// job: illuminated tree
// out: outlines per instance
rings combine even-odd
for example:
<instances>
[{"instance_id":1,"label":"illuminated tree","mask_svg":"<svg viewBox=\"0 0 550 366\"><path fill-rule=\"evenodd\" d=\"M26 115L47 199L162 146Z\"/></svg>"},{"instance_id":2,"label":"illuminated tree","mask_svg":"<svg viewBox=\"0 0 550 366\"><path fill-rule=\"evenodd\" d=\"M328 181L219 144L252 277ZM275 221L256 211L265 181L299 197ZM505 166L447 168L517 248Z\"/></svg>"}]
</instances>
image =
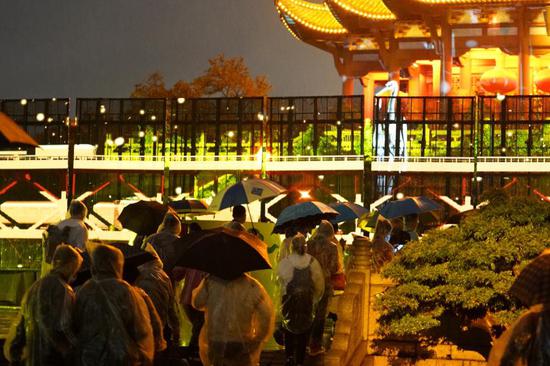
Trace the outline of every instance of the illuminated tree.
<instances>
[{"instance_id":1,"label":"illuminated tree","mask_svg":"<svg viewBox=\"0 0 550 366\"><path fill-rule=\"evenodd\" d=\"M381 314L379 321L381 337L412 337L425 345L434 344L442 340L452 342L465 349L475 350L487 357L491 340L504 327L514 320L522 309L508 294L508 290L522 267L549 245L550 229L550 204L530 198L511 198L501 194L493 195L488 206L466 217L458 227L428 232L421 241L409 243L382 272L397 285L388 289L381 295L377 304Z\"/></svg>"},{"instance_id":2,"label":"illuminated tree","mask_svg":"<svg viewBox=\"0 0 550 366\"><path fill-rule=\"evenodd\" d=\"M136 84L131 94L132 97L154 97L158 98L171 97L191 97L210 96L241 97L264 96L269 93L271 86L266 77L262 75L254 77L250 75L249 70L242 57L228 58L221 54L209 60L209 68L201 75L190 82L183 80L179 80L169 89L166 88L164 78L159 72L153 73L143 82Z\"/></svg>"}]
</instances>

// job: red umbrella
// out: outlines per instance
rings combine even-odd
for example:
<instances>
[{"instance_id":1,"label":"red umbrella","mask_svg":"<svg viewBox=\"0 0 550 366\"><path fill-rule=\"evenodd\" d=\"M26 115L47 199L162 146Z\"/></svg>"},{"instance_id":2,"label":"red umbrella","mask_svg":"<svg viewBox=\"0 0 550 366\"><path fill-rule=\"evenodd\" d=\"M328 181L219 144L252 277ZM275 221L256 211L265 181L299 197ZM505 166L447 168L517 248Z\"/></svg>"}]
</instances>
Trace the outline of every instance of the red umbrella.
<instances>
[{"instance_id":1,"label":"red umbrella","mask_svg":"<svg viewBox=\"0 0 550 366\"><path fill-rule=\"evenodd\" d=\"M4 113L0 112L0 147L29 147L27 146L36 147L40 145L22 129L17 125L17 123Z\"/></svg>"}]
</instances>

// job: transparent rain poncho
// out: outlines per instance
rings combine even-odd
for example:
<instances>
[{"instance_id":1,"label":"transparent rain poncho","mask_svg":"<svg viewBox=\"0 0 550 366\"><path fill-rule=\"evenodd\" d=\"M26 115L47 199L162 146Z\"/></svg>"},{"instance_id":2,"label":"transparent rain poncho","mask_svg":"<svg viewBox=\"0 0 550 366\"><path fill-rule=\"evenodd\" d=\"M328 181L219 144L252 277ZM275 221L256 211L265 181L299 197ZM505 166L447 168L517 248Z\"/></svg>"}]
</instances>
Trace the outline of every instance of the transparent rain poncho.
<instances>
[{"instance_id":1,"label":"transparent rain poncho","mask_svg":"<svg viewBox=\"0 0 550 366\"><path fill-rule=\"evenodd\" d=\"M192 303L194 307L205 312L205 323L201 331L199 342L201 360L205 366L254 366L258 365L263 343L272 335L274 321L274 313L272 301L260 283L247 274L243 274L235 280L227 281L211 275L205 278L193 292L193 298Z\"/></svg>"},{"instance_id":2,"label":"transparent rain poncho","mask_svg":"<svg viewBox=\"0 0 550 366\"><path fill-rule=\"evenodd\" d=\"M550 304L539 304L531 307L528 311L524 313L496 340L491 351L488 362L488 366L546 366L550 364Z\"/></svg>"},{"instance_id":3,"label":"transparent rain poncho","mask_svg":"<svg viewBox=\"0 0 550 366\"><path fill-rule=\"evenodd\" d=\"M85 366L152 365L155 351L155 341L153 333L152 320L156 319L159 324L158 315L154 312L150 317L150 312L142 294L122 279L123 259L122 253L118 249L105 245L99 245L91 251L92 267L92 279L88 281L77 291L74 315L75 332L79 345L75 364Z\"/></svg>"},{"instance_id":4,"label":"transparent rain poncho","mask_svg":"<svg viewBox=\"0 0 550 366\"><path fill-rule=\"evenodd\" d=\"M179 336L180 326L177 312L173 286L169 277L163 270L163 265L155 250L149 245L146 250L153 254L155 259L139 267L140 274L133 285L140 288L149 296L160 319L161 324L164 328L168 327L170 330L170 334L175 344L179 341Z\"/></svg>"},{"instance_id":5,"label":"transparent rain poncho","mask_svg":"<svg viewBox=\"0 0 550 366\"><path fill-rule=\"evenodd\" d=\"M5 357L13 364L38 365L68 365L72 364L70 357L72 349L76 344L76 340L71 330L71 321L75 298L72 288L67 283L76 272L80 266L82 259L74 249L65 245L60 245L56 250L53 257L53 267L49 274L34 283L26 293L21 305L21 311L11 328L4 346Z\"/></svg>"}]
</instances>

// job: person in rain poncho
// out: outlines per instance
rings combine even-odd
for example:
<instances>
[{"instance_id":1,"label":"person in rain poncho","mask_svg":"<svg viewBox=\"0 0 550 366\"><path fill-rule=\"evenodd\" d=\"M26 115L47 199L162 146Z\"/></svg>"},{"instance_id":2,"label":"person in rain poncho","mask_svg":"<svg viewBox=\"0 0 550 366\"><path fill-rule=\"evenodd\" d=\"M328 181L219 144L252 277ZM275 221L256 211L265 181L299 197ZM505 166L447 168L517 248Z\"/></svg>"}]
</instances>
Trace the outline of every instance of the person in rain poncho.
<instances>
[{"instance_id":1,"label":"person in rain poncho","mask_svg":"<svg viewBox=\"0 0 550 366\"><path fill-rule=\"evenodd\" d=\"M70 365L70 353L76 342L71 330L71 320L75 296L69 283L81 266L82 258L77 250L67 245L59 245L54 252L52 263L52 269L49 274L36 282L30 287L23 299L20 312L9 333L4 346L4 353L7 360L14 364L51 366L58 365Z\"/></svg>"},{"instance_id":2,"label":"person in rain poncho","mask_svg":"<svg viewBox=\"0 0 550 366\"><path fill-rule=\"evenodd\" d=\"M92 279L88 281L77 291L74 315L74 329L78 342L78 350L76 357L75 364L85 366L103 366L152 365L155 351L155 340L152 323L161 325L156 312L152 304L148 305L145 299L150 300L144 292L131 286L122 279L124 258L120 249L107 245L97 245L91 252L91 263ZM148 307L153 307L151 312Z\"/></svg>"},{"instance_id":3,"label":"person in rain poncho","mask_svg":"<svg viewBox=\"0 0 550 366\"><path fill-rule=\"evenodd\" d=\"M201 331L199 343L201 361L206 366L255 366L259 364L259 359L263 343L272 335L274 320L273 304L267 293L260 283L247 274L243 274L232 280L225 280L212 275L205 278L193 292L192 304L196 308L205 312L205 323Z\"/></svg>"},{"instance_id":4,"label":"person in rain poncho","mask_svg":"<svg viewBox=\"0 0 550 366\"><path fill-rule=\"evenodd\" d=\"M306 348L309 338L312 323L315 310L315 306L322 297L325 287L323 271L318 261L310 255L306 253L306 242L305 238L302 234L298 234L292 239L291 246L291 253L280 262L277 272L281 287L282 303L293 300L287 298L286 288L293 280L296 272L309 268L312 289L306 292L312 296L302 304L296 304L298 308L291 309L294 304L290 305L289 311L294 310L305 310L305 303L312 305L310 316L311 323L307 329L294 329L295 326L301 326L305 316L296 317L289 314L290 319L283 319L283 324L296 319L301 323L296 325L288 324L288 326L283 325L284 331L285 352L288 364L302 365L305 357ZM283 304L283 318L285 314L285 307ZM296 284L297 287L302 284Z\"/></svg>"},{"instance_id":5,"label":"person in rain poncho","mask_svg":"<svg viewBox=\"0 0 550 366\"><path fill-rule=\"evenodd\" d=\"M156 233L144 239L142 248L145 248L147 244L151 244L157 253L165 268L169 269L173 267L173 262L176 257L176 252L175 243L179 238L181 230L181 223L177 215L170 212L168 212L164 218Z\"/></svg>"},{"instance_id":6,"label":"person in rain poncho","mask_svg":"<svg viewBox=\"0 0 550 366\"><path fill-rule=\"evenodd\" d=\"M318 261L323 271L325 284L325 289L322 297L317 306L315 317L311 332L310 345L310 355L322 354L325 350L322 344L322 340L325 321L327 314L329 301L333 293L331 281L332 276L343 271L343 266L340 262L338 252L333 226L328 220L322 220L317 230L307 244L307 252Z\"/></svg>"},{"instance_id":7,"label":"person in rain poncho","mask_svg":"<svg viewBox=\"0 0 550 366\"><path fill-rule=\"evenodd\" d=\"M246 231L244 224L246 221L246 212L245 207L241 205L238 205L233 207L232 214L233 220L226 224L224 226L230 229L240 231Z\"/></svg>"},{"instance_id":8,"label":"person in rain poncho","mask_svg":"<svg viewBox=\"0 0 550 366\"><path fill-rule=\"evenodd\" d=\"M285 231L285 238L281 244L279 250L278 254L278 258L277 258L279 262L281 261L289 255L290 255L291 251L292 240L293 238L298 232L294 226L289 226Z\"/></svg>"},{"instance_id":9,"label":"person in rain poncho","mask_svg":"<svg viewBox=\"0 0 550 366\"><path fill-rule=\"evenodd\" d=\"M155 259L140 266L139 271L140 273L134 284L137 287L142 289L149 297L152 301L154 307L158 314L164 330L164 336L167 341L175 345L179 345L180 326L176 308L176 304L174 294L174 290L170 279L167 274L163 271L163 266L162 262L151 245L147 245L145 250L153 255Z\"/></svg>"},{"instance_id":10,"label":"person in rain poncho","mask_svg":"<svg viewBox=\"0 0 550 366\"><path fill-rule=\"evenodd\" d=\"M534 305L525 313L520 316L496 341L492 347L487 366L545 366L550 365L550 303Z\"/></svg>"},{"instance_id":11,"label":"person in rain poncho","mask_svg":"<svg viewBox=\"0 0 550 366\"><path fill-rule=\"evenodd\" d=\"M383 265L388 262L393 258L393 246L388 242L388 238L392 230L392 226L389 221L380 219L377 222L374 235L372 242L371 251L372 258L371 259L371 269L376 272L379 272Z\"/></svg>"}]
</instances>

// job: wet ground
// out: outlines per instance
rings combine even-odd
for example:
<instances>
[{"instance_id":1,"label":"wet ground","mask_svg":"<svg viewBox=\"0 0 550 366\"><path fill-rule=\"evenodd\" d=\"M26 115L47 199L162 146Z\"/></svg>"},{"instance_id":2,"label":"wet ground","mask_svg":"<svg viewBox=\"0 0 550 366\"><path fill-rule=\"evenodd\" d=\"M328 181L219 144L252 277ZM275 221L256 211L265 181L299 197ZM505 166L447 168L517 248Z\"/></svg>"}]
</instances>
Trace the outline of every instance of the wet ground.
<instances>
[{"instance_id":1,"label":"wet ground","mask_svg":"<svg viewBox=\"0 0 550 366\"><path fill-rule=\"evenodd\" d=\"M0 307L0 365L8 365L6 361L1 357L3 345L3 341L8 333L11 323L17 315L18 311L18 307ZM285 357L284 350L279 350L277 351L266 351L262 353L260 365L263 366L284 366L285 362ZM312 357L307 356L305 365L310 366L323 366L323 355ZM190 366L202 366L201 362L191 362Z\"/></svg>"}]
</instances>

